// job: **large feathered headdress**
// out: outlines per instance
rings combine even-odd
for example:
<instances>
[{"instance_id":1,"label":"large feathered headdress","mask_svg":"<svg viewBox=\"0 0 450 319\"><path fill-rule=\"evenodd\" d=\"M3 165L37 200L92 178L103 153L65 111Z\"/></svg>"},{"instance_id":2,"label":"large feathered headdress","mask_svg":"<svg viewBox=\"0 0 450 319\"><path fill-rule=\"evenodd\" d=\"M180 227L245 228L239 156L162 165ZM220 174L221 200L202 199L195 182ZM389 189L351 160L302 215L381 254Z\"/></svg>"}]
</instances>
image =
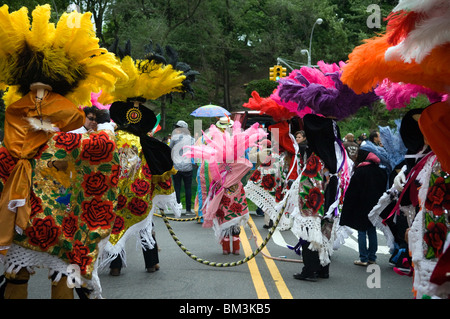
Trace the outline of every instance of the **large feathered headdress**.
<instances>
[{"instance_id":1,"label":"large feathered headdress","mask_svg":"<svg viewBox=\"0 0 450 319\"><path fill-rule=\"evenodd\" d=\"M448 66L450 62L450 6L448 1L436 0L419 1L402 0L388 17L387 31L382 35L366 40L365 43L355 48L349 56L349 62L343 69L342 81L358 93L367 92L382 83L384 79L388 79L392 82L401 82L424 86L438 93L448 93L450 85L450 70Z\"/></svg>"},{"instance_id":2,"label":"large feathered headdress","mask_svg":"<svg viewBox=\"0 0 450 319\"><path fill-rule=\"evenodd\" d=\"M128 79L116 83L115 89L111 94L112 101L125 101L128 99L154 100L166 94L173 92L182 92L183 88L183 82L186 77L182 71L175 70L172 65L163 63L164 62L154 56L142 59L133 59L131 53L131 46L129 40L124 49L118 48L116 39L116 43L109 49L114 51L118 50L117 58L124 72L128 75Z\"/></svg>"},{"instance_id":3,"label":"large feathered headdress","mask_svg":"<svg viewBox=\"0 0 450 319\"><path fill-rule=\"evenodd\" d=\"M297 112L292 112L288 109L274 101L271 97L265 98L260 97L259 93L253 90L252 95L248 102L243 104L242 106L253 110L260 111L260 114L265 114L271 116L275 122L279 122L284 120L288 120L297 115Z\"/></svg>"},{"instance_id":4,"label":"large feathered headdress","mask_svg":"<svg viewBox=\"0 0 450 319\"><path fill-rule=\"evenodd\" d=\"M77 105L90 105L90 92L98 92L101 88L107 91L113 89L118 78L127 78L116 60L114 55L99 46L91 20L91 12L82 14L77 12L63 13L56 25L49 22L51 9L49 4L37 7L32 11L32 23L29 19L27 8L23 7L17 11L9 13L7 4L0 7L0 84L3 88L8 87L8 103L13 102L29 92L31 83L41 82L51 86L53 91L65 97Z\"/></svg>"},{"instance_id":5,"label":"large feathered headdress","mask_svg":"<svg viewBox=\"0 0 450 319\"><path fill-rule=\"evenodd\" d=\"M249 162L249 160L245 158L246 150L257 145L257 142L267 136L267 133L261 128L259 128L259 124L255 123L246 130L242 130L240 122L235 122L232 128L224 131L221 130L214 125L211 125L208 134L203 133L205 144L198 146L190 146L183 156L189 157L208 162L213 177L217 177L220 176L219 167L220 164L230 162Z\"/></svg>"},{"instance_id":6,"label":"large feathered headdress","mask_svg":"<svg viewBox=\"0 0 450 319\"><path fill-rule=\"evenodd\" d=\"M388 111L397 108L402 108L407 106L410 102L412 98L416 98L417 96L422 95L426 96L431 103L442 101L447 99L447 95L438 93L430 89L420 85L405 83L394 83L388 80L389 79L384 79L382 83L377 86L375 92L382 100L385 104Z\"/></svg>"},{"instance_id":7,"label":"large feathered headdress","mask_svg":"<svg viewBox=\"0 0 450 319\"><path fill-rule=\"evenodd\" d=\"M294 79L291 78L279 79L280 84L278 88L278 94L282 100L297 103L299 111L309 107L315 114L319 114L339 120L343 119L355 113L363 106L370 106L379 99L373 91L361 94L356 93L341 81L341 72L337 65L328 65L321 61L318 63L320 70L307 67L303 67L299 70L294 70ZM340 66L344 65L341 61Z\"/></svg>"}]
</instances>

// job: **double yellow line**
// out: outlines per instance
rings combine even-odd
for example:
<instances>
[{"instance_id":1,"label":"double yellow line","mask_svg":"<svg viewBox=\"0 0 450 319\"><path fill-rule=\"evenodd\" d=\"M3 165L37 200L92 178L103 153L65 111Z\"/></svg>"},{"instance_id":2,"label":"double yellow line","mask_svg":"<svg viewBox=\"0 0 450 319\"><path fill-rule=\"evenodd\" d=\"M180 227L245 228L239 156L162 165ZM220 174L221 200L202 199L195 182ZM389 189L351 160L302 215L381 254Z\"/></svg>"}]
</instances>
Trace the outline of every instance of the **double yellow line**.
<instances>
[{"instance_id":1,"label":"double yellow line","mask_svg":"<svg viewBox=\"0 0 450 319\"><path fill-rule=\"evenodd\" d=\"M280 295L281 299L293 299L293 298L282 277L273 259L267 258L263 258L268 268L274 282ZM247 263L249 268L252 279L259 300L260 299L271 299L265 285L257 264L255 257ZM252 253L252 249L249 241L243 227L241 227L241 233L240 237L244 252L247 256ZM258 243L262 243L263 241L261 236L254 222L251 217L250 217L248 222L256 237ZM262 251L265 255L270 257L270 254L265 246Z\"/></svg>"}]
</instances>

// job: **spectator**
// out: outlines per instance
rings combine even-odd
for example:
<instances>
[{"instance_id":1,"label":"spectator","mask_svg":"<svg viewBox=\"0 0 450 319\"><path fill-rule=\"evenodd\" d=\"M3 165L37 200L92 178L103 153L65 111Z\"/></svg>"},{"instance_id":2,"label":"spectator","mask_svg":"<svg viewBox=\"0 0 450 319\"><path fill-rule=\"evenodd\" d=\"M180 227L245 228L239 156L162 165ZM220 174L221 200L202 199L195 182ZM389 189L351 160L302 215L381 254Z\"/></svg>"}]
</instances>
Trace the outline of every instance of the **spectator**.
<instances>
[{"instance_id":1,"label":"spectator","mask_svg":"<svg viewBox=\"0 0 450 319\"><path fill-rule=\"evenodd\" d=\"M359 147L358 142L357 144L354 140L354 136L352 133L348 133L345 137L345 142L343 142L343 146L344 146L348 154L348 155L353 162L356 162L357 154Z\"/></svg>"},{"instance_id":2,"label":"spectator","mask_svg":"<svg viewBox=\"0 0 450 319\"><path fill-rule=\"evenodd\" d=\"M297 143L299 147L299 152L302 164L303 164L304 161L305 151L307 147L307 140L305 131L301 130L295 133L295 138Z\"/></svg>"},{"instance_id":3,"label":"spectator","mask_svg":"<svg viewBox=\"0 0 450 319\"><path fill-rule=\"evenodd\" d=\"M367 135L366 133L362 133L358 138L357 142L360 146L364 144L365 143L367 139Z\"/></svg>"},{"instance_id":4,"label":"spectator","mask_svg":"<svg viewBox=\"0 0 450 319\"><path fill-rule=\"evenodd\" d=\"M83 133L95 131L97 130L97 112L99 111L97 107L93 106L89 107L85 107L83 110L85 114L85 121L83 126L78 129L69 132L72 133Z\"/></svg>"},{"instance_id":5,"label":"spectator","mask_svg":"<svg viewBox=\"0 0 450 319\"><path fill-rule=\"evenodd\" d=\"M367 266L370 263L376 263L376 254L378 243L377 238L376 227L369 221L368 215L386 189L387 177L383 169L379 167L380 160L375 154L359 148L357 155L356 168L352 176L345 195L340 221L340 225L350 227L358 231L359 259L354 262L355 265ZM369 244L367 248L367 237Z\"/></svg>"},{"instance_id":6,"label":"spectator","mask_svg":"<svg viewBox=\"0 0 450 319\"><path fill-rule=\"evenodd\" d=\"M192 214L191 209L191 201L192 191L191 191L193 175L193 165L192 160L183 156L185 146L192 146L196 142L189 132L188 125L185 121L179 120L175 125L171 140L169 145L172 150L172 159L174 164L174 168L178 171L173 177L175 191L178 205L181 205L181 184L183 180L185 191L185 196L186 214Z\"/></svg>"}]
</instances>

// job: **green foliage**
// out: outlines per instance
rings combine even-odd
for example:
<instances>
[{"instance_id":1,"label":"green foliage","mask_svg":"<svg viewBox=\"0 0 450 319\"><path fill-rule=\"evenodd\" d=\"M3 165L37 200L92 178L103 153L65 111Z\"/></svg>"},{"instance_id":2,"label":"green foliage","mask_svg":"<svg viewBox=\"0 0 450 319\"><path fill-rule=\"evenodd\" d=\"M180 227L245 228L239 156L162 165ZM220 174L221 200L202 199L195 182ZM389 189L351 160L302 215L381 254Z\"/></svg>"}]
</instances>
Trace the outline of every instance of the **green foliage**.
<instances>
[{"instance_id":1,"label":"green foliage","mask_svg":"<svg viewBox=\"0 0 450 319\"><path fill-rule=\"evenodd\" d=\"M403 118L404 114L412 109L419 108L423 108L430 104L429 100L424 96L419 96L413 100L404 108L391 110L387 110L385 105L381 102L376 103L371 110L367 107L362 108L354 115L346 119L339 122L338 124L341 133L341 137L343 137L348 133L353 133L356 138L363 133L369 134L371 130L378 130L378 126L388 126L392 128L396 128L395 120Z\"/></svg>"},{"instance_id":2,"label":"green foliage","mask_svg":"<svg viewBox=\"0 0 450 319\"><path fill-rule=\"evenodd\" d=\"M98 26L97 32L102 46L109 47L117 37L122 47L129 38L131 42L133 58L141 58L145 53L145 46L150 43L173 46L179 54L179 61L185 62L201 73L193 85L196 97L174 95L171 103L165 103L160 99L148 103L155 113L165 113L164 129L157 136L167 135L176 121L183 118L192 128L195 118L189 114L198 107L211 103L225 107L230 111L241 109L243 104L247 102L253 89L264 97L269 96L277 84L268 80L269 67L274 65L279 57L295 62L298 67L307 63L307 56L300 53L302 49L309 49L312 28L317 18L323 18L323 23L315 26L311 44L312 63L322 60L328 63L346 61L350 52L364 40L384 31L386 23L384 19L399 0L207 0L170 0L128 0L124 1L104 0L95 1L89 0L55 0L50 2L43 0L9 0L10 11L18 10L22 6L28 7L30 15L35 5L49 2L52 7L52 21L56 22L56 18L73 2L83 11L94 10L93 16ZM404 110L388 111L380 104L371 109L362 109L354 116L340 123L341 131L344 136L346 132L366 132L380 125L393 125L393 120L400 117ZM366 21L371 13L367 9L373 3L381 8L381 28L369 28ZM204 119L202 123L203 130L216 119ZM0 121L4 115L0 108Z\"/></svg>"},{"instance_id":3,"label":"green foliage","mask_svg":"<svg viewBox=\"0 0 450 319\"><path fill-rule=\"evenodd\" d=\"M266 98L264 97L269 97L277 87L278 86L278 82L272 81L268 79L263 79L261 80L256 80L249 82L245 89L246 93L249 98L251 97L251 93L254 91L258 92L261 97Z\"/></svg>"}]
</instances>

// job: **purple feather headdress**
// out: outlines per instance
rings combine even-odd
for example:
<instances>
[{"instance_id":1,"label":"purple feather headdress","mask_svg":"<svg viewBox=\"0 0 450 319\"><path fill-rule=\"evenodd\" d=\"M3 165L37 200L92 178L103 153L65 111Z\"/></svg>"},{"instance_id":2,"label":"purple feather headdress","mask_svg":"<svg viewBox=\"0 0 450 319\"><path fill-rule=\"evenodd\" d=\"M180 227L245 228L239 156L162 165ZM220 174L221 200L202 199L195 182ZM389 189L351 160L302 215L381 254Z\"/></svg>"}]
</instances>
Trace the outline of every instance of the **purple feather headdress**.
<instances>
[{"instance_id":1,"label":"purple feather headdress","mask_svg":"<svg viewBox=\"0 0 450 319\"><path fill-rule=\"evenodd\" d=\"M342 120L354 114L361 108L365 106L371 107L373 103L380 98L373 92L357 94L340 80L341 69L334 65L328 65L322 62L319 70L307 67L303 67L299 70L295 71L295 77L284 78L279 80L278 94L282 101L297 103L298 110L299 112L308 106L314 113ZM345 65L341 61L340 66ZM325 72L333 70L335 72Z\"/></svg>"}]
</instances>

